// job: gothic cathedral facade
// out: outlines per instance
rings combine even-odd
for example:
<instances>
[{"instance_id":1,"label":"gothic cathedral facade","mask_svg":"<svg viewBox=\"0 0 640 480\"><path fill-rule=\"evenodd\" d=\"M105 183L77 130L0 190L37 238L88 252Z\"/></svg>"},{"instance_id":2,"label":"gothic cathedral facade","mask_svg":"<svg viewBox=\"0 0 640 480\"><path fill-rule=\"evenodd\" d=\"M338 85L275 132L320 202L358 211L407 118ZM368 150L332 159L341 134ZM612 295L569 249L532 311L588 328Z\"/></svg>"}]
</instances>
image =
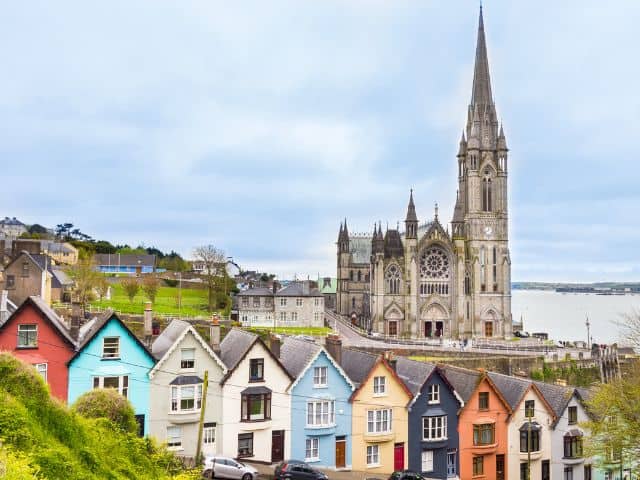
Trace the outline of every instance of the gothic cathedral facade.
<instances>
[{"instance_id":1,"label":"gothic cathedral facade","mask_svg":"<svg viewBox=\"0 0 640 480\"><path fill-rule=\"evenodd\" d=\"M483 20L481 8L479 23L471 101L457 156L458 172L458 191L450 229L441 224L436 206L434 218L420 225L411 192L403 231L388 228L383 232L381 224L374 225L373 235L349 235L346 219L340 226L337 259L337 311L368 330L386 335L417 338L434 337L461 339L492 337L508 337L512 334L510 257L508 239L508 151L503 128L499 124L492 93Z\"/></svg>"}]
</instances>

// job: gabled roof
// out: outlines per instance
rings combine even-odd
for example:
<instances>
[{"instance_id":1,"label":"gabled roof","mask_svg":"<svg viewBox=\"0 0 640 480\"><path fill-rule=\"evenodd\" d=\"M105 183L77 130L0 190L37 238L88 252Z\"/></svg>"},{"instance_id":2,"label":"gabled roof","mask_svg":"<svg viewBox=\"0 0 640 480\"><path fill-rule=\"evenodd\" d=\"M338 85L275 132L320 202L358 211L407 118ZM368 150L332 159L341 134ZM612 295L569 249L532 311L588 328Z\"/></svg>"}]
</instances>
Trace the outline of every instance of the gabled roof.
<instances>
[{"instance_id":1,"label":"gabled roof","mask_svg":"<svg viewBox=\"0 0 640 480\"><path fill-rule=\"evenodd\" d=\"M529 390L533 390L542 401L545 406L554 419L554 421L557 415L552 405L547 400L541 390L536 386L532 380L515 377L493 372L487 373L491 379L507 401L512 411L515 411L523 401L524 397Z\"/></svg>"},{"instance_id":2,"label":"gabled roof","mask_svg":"<svg viewBox=\"0 0 640 480\"><path fill-rule=\"evenodd\" d=\"M552 425L553 428L559 421L563 415L571 399L575 395L581 402L583 400L578 388L572 387L567 387L559 385L551 384L538 381L533 381L535 385L544 397L553 410L556 418Z\"/></svg>"},{"instance_id":3,"label":"gabled roof","mask_svg":"<svg viewBox=\"0 0 640 480\"><path fill-rule=\"evenodd\" d=\"M411 392L413 396L419 394L422 387L435 368L434 364L412 360L402 356L398 356L396 362L396 372L398 376L404 383Z\"/></svg>"},{"instance_id":4,"label":"gabled roof","mask_svg":"<svg viewBox=\"0 0 640 480\"><path fill-rule=\"evenodd\" d=\"M295 380L281 362L280 359L275 356L271 350L258 335L234 327L224 338L220 344L221 350L221 358L227 369L227 373L220 382L222 386L233 373L237 367L256 343L261 344L271 357L280 367L290 380Z\"/></svg>"},{"instance_id":5,"label":"gabled roof","mask_svg":"<svg viewBox=\"0 0 640 480\"><path fill-rule=\"evenodd\" d=\"M355 385L346 373L325 348L310 343L306 341L296 339L291 337L286 337L281 347L281 353L280 358L284 366L295 379L289 388L289 390L296 386L319 356L324 353L328 359L338 372L345 380L351 388L352 391L355 390Z\"/></svg>"},{"instance_id":6,"label":"gabled roof","mask_svg":"<svg viewBox=\"0 0 640 480\"><path fill-rule=\"evenodd\" d=\"M466 369L449 365L444 365L439 369L442 371L449 382L455 389L466 404L469 400L475 391L477 386L481 379L482 375L480 371Z\"/></svg>"},{"instance_id":7,"label":"gabled roof","mask_svg":"<svg viewBox=\"0 0 640 480\"><path fill-rule=\"evenodd\" d=\"M156 256L152 254L94 254L94 262L99 266L138 266L136 265L145 266L155 266L156 262Z\"/></svg>"},{"instance_id":8,"label":"gabled roof","mask_svg":"<svg viewBox=\"0 0 640 480\"><path fill-rule=\"evenodd\" d=\"M20 313L23 309L30 305L37 311L42 314L43 318L49 321L49 322L65 341L75 350L77 347L77 343L71 335L69 330L64 322L46 302L40 296L30 296L10 315L4 323L0 324L0 329L1 329Z\"/></svg>"},{"instance_id":9,"label":"gabled roof","mask_svg":"<svg viewBox=\"0 0 640 480\"><path fill-rule=\"evenodd\" d=\"M376 362L378 356L373 354L352 349L346 348L342 348L341 361L340 365L350 379L353 384L357 386L363 382Z\"/></svg>"},{"instance_id":10,"label":"gabled roof","mask_svg":"<svg viewBox=\"0 0 640 480\"><path fill-rule=\"evenodd\" d=\"M86 346L90 343L93 338L97 336L108 323L112 320L117 321L126 332L128 332L135 342L148 356L153 361L154 365L156 361L153 355L149 350L137 337L118 316L113 310L109 309L100 316L94 318L85 324L85 329L82 330L83 334L79 339L78 344L78 349L76 352L67 363L69 365L80 355Z\"/></svg>"},{"instance_id":11,"label":"gabled roof","mask_svg":"<svg viewBox=\"0 0 640 480\"><path fill-rule=\"evenodd\" d=\"M391 377L395 379L407 396L410 401L413 397L411 392L393 368L382 355L379 355L375 363L368 373L366 377L360 384L352 394L350 400L351 402L356 401L355 400L362 388L368 381L371 377L375 370L378 365L382 365L391 375Z\"/></svg>"},{"instance_id":12,"label":"gabled roof","mask_svg":"<svg viewBox=\"0 0 640 480\"><path fill-rule=\"evenodd\" d=\"M162 366L183 341L187 334L191 333L204 349L222 369L223 374L226 374L228 370L224 363L198 333L192 325L187 322L179 320L173 320L167 327L163 333L156 339L152 345L152 353L159 360L149 373L149 377L152 379L156 372L161 370Z\"/></svg>"},{"instance_id":13,"label":"gabled roof","mask_svg":"<svg viewBox=\"0 0 640 480\"><path fill-rule=\"evenodd\" d=\"M323 296L317 288L311 288L307 285L302 282L293 282L288 285L284 287L276 292L275 296L279 297L283 296L302 297L318 297Z\"/></svg>"},{"instance_id":14,"label":"gabled roof","mask_svg":"<svg viewBox=\"0 0 640 480\"><path fill-rule=\"evenodd\" d=\"M237 294L237 296L274 296L272 289L267 288L263 287L254 287L256 288L251 288L242 291Z\"/></svg>"}]
</instances>

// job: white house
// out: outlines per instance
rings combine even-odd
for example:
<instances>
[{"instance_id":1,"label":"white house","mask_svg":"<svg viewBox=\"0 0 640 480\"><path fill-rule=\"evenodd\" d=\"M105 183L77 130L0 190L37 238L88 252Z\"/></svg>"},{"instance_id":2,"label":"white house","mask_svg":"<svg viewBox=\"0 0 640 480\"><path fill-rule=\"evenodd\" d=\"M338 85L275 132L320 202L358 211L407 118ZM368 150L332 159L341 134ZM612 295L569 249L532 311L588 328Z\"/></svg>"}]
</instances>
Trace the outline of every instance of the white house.
<instances>
[{"instance_id":1,"label":"white house","mask_svg":"<svg viewBox=\"0 0 640 480\"><path fill-rule=\"evenodd\" d=\"M220 384L227 372L227 368L213 350L189 323L174 319L153 343L152 352L158 361L149 374L150 381L149 420L149 434L163 442L167 442L168 448L181 456L192 458L196 457L201 409L206 408L202 435L202 454L221 453L220 430L223 419L222 410L222 390ZM208 374L206 399L203 395L205 372Z\"/></svg>"},{"instance_id":2,"label":"white house","mask_svg":"<svg viewBox=\"0 0 640 480\"><path fill-rule=\"evenodd\" d=\"M221 453L227 456L247 459L254 461L275 463L290 457L291 406L290 397L287 391L293 379L279 361L279 343L273 344L274 353L257 335L238 329L232 329L221 342L221 357L228 370L221 382L224 419L221 435Z\"/></svg>"}]
</instances>

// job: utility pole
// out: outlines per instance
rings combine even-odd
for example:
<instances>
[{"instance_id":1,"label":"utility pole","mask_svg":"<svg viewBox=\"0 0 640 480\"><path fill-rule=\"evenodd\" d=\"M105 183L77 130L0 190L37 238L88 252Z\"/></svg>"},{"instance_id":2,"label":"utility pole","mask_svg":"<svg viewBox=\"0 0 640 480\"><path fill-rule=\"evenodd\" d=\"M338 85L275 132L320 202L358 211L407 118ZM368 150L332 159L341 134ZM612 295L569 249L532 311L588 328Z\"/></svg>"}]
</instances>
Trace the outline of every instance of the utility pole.
<instances>
[{"instance_id":1,"label":"utility pole","mask_svg":"<svg viewBox=\"0 0 640 480\"><path fill-rule=\"evenodd\" d=\"M196 451L196 456L195 461L198 463L201 455L202 444L203 428L205 416L206 404L207 393L208 387L208 369L204 373L204 382L202 394L201 405L200 417L198 431L198 441Z\"/></svg>"}]
</instances>

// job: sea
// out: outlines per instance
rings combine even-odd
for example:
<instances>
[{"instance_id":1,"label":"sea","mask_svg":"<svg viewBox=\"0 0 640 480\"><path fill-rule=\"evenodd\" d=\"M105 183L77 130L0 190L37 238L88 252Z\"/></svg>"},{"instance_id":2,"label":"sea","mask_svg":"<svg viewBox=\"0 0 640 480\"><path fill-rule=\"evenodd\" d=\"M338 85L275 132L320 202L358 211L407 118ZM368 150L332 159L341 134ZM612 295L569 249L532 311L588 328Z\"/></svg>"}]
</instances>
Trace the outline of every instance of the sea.
<instances>
[{"instance_id":1,"label":"sea","mask_svg":"<svg viewBox=\"0 0 640 480\"><path fill-rule=\"evenodd\" d=\"M594 343L625 343L615 322L622 321L625 314L631 314L634 310L640 314L640 294L610 295L599 295L591 293L559 293L549 290L530 290L512 289L512 313L514 322L518 322L522 318L524 325L523 329L531 333L538 332L547 332L551 339L573 341L580 340L587 341L587 331L586 320L590 322L590 334Z\"/></svg>"}]
</instances>

